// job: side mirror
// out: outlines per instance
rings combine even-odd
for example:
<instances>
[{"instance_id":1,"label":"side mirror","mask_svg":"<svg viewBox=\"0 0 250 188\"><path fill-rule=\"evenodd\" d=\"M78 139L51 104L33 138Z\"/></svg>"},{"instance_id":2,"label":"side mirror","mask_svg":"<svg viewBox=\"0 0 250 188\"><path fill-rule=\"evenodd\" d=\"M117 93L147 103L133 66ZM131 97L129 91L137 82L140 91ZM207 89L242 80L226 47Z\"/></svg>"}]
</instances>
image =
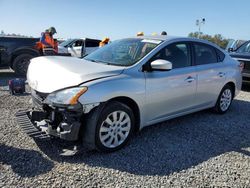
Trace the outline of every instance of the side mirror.
<instances>
[{"instance_id":1,"label":"side mirror","mask_svg":"<svg viewBox=\"0 0 250 188\"><path fill-rule=\"evenodd\" d=\"M234 48L228 48L228 52L233 52L234 50Z\"/></svg>"},{"instance_id":2,"label":"side mirror","mask_svg":"<svg viewBox=\"0 0 250 188\"><path fill-rule=\"evenodd\" d=\"M166 60L159 59L157 60L156 60L152 62L151 63L151 69L153 70L164 71L168 71L172 69L172 63Z\"/></svg>"}]
</instances>

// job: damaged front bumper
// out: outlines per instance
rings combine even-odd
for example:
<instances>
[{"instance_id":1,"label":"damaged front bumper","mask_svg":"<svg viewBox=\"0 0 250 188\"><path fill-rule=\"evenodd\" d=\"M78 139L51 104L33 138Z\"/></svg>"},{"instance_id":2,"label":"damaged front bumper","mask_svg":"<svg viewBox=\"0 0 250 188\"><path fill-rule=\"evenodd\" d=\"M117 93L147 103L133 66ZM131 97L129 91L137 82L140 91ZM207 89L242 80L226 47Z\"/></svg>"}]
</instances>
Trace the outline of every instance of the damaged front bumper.
<instances>
[{"instance_id":1,"label":"damaged front bumper","mask_svg":"<svg viewBox=\"0 0 250 188\"><path fill-rule=\"evenodd\" d=\"M68 110L64 108L57 108L59 107L54 108L46 107L48 109L36 111L38 110L24 111L20 111L16 114L16 118L18 123L29 136L36 138L40 138L57 137L64 140L71 141L76 141L79 139L79 135L81 126L82 111L81 109L73 110Z\"/></svg>"},{"instance_id":2,"label":"damaged front bumper","mask_svg":"<svg viewBox=\"0 0 250 188\"><path fill-rule=\"evenodd\" d=\"M97 107L101 103L95 103L83 105L79 103L75 105L71 105L49 104L44 102L48 94L42 93L32 90L31 93L32 101L33 105L33 109L29 111L19 111L16 116L18 123L28 135L32 137L39 138L57 137L61 139L71 141L75 141L79 140L83 120L86 114L88 114L93 108Z\"/></svg>"}]
</instances>

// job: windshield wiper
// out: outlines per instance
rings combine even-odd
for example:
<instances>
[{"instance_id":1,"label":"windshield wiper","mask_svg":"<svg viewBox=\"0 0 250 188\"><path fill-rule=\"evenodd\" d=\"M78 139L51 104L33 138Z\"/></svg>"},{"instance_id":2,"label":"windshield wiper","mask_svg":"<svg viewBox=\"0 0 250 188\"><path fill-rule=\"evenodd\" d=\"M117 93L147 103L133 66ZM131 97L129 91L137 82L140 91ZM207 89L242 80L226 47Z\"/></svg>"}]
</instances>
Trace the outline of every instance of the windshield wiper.
<instances>
[{"instance_id":1,"label":"windshield wiper","mask_svg":"<svg viewBox=\"0 0 250 188\"><path fill-rule=\"evenodd\" d=\"M85 60L98 63L98 61L91 59L85 59Z\"/></svg>"},{"instance_id":2,"label":"windshield wiper","mask_svg":"<svg viewBox=\"0 0 250 188\"><path fill-rule=\"evenodd\" d=\"M86 59L84 60L86 60L97 63L101 63L107 65L120 66L125 66L127 65L117 64L108 62L100 60Z\"/></svg>"}]
</instances>

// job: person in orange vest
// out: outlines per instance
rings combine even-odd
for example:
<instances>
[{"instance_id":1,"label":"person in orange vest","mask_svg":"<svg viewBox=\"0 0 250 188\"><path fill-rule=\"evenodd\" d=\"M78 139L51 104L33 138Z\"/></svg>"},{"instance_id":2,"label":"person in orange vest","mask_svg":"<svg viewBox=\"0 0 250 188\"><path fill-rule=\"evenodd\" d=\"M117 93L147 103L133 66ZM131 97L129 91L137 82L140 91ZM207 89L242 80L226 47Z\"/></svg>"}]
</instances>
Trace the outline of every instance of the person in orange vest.
<instances>
[{"instance_id":1,"label":"person in orange vest","mask_svg":"<svg viewBox=\"0 0 250 188\"><path fill-rule=\"evenodd\" d=\"M40 46L41 50L43 51L44 55L53 55L57 53L58 51L58 45L57 41L54 40L53 37L54 34L57 33L55 28L54 27L50 27L50 28L41 34L40 42L38 43L41 43L36 46Z\"/></svg>"},{"instance_id":2,"label":"person in orange vest","mask_svg":"<svg viewBox=\"0 0 250 188\"><path fill-rule=\"evenodd\" d=\"M106 37L107 38L105 38L99 43L99 47L103 47L104 45L108 44L108 43L110 39Z\"/></svg>"}]
</instances>

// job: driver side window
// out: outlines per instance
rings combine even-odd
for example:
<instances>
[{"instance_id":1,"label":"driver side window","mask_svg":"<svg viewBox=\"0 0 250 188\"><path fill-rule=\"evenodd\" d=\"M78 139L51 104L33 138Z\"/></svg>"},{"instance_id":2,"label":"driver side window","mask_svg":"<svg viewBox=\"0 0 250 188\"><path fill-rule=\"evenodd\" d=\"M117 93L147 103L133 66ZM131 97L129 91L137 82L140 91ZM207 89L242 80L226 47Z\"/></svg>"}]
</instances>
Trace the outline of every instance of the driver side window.
<instances>
[{"instance_id":1,"label":"driver side window","mask_svg":"<svg viewBox=\"0 0 250 188\"><path fill-rule=\"evenodd\" d=\"M72 47L81 47L83 44L83 40L79 40L75 41L72 45Z\"/></svg>"},{"instance_id":2,"label":"driver side window","mask_svg":"<svg viewBox=\"0 0 250 188\"><path fill-rule=\"evenodd\" d=\"M191 63L189 53L190 55L188 44L184 43L174 43L167 46L161 50L152 58L151 62L155 60L160 59L166 60L172 63L173 69L178 68L186 67L191 66Z\"/></svg>"}]
</instances>

